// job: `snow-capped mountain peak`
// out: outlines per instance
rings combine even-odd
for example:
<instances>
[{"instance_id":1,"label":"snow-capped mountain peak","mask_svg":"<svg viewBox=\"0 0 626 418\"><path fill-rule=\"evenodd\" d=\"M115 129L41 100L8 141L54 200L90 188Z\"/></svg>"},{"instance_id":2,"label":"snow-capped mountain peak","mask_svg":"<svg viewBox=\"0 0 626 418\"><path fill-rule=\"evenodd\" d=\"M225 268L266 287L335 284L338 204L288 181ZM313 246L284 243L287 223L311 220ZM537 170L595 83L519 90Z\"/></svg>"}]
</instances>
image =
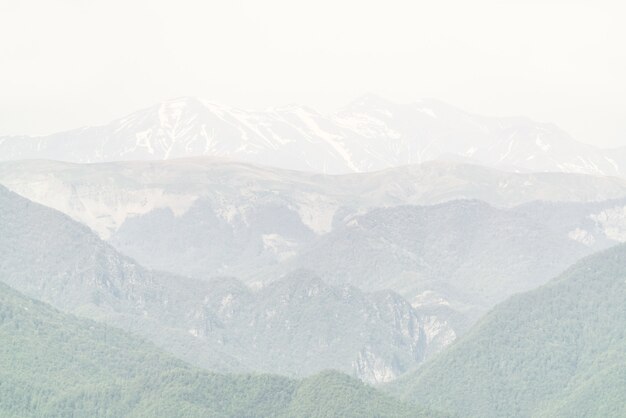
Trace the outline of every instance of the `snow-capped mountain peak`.
<instances>
[{"instance_id":1,"label":"snow-capped mountain peak","mask_svg":"<svg viewBox=\"0 0 626 418\"><path fill-rule=\"evenodd\" d=\"M404 104L392 102L373 94L368 94L354 101L333 114L326 115L304 106L294 105L276 107L261 111L246 110L192 97L176 98L139 111L103 126L91 127L40 137L0 137L0 160L41 158L75 162L100 162L122 160L159 160L195 156L212 156L283 168L333 174L370 171L439 159L444 157L517 171L540 171L573 172L602 175L622 175L624 163L620 153L604 151L576 141L552 124L538 123L526 118L495 118L474 115L434 99L423 99Z\"/></svg>"}]
</instances>

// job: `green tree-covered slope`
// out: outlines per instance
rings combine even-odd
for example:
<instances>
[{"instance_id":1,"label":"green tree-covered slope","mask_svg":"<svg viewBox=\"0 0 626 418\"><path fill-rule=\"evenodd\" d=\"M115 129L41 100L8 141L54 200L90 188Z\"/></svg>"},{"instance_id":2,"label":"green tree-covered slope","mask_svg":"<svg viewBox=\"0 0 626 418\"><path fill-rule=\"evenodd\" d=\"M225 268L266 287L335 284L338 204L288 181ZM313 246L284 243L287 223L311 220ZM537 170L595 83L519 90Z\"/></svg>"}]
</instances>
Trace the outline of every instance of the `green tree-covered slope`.
<instances>
[{"instance_id":1,"label":"green tree-covered slope","mask_svg":"<svg viewBox=\"0 0 626 418\"><path fill-rule=\"evenodd\" d=\"M626 246L620 245L582 260L560 276L541 288L511 298L494 309L465 337L425 366L395 385L394 389L401 391L407 399L467 416L480 417L626 417Z\"/></svg>"},{"instance_id":2,"label":"green tree-covered slope","mask_svg":"<svg viewBox=\"0 0 626 418\"><path fill-rule=\"evenodd\" d=\"M403 404L347 376L334 372L326 372L301 381L271 375L221 375L200 371L119 330L62 313L43 303L28 298L0 283L0 413L2 417L283 417L412 417L431 415Z\"/></svg>"}]
</instances>

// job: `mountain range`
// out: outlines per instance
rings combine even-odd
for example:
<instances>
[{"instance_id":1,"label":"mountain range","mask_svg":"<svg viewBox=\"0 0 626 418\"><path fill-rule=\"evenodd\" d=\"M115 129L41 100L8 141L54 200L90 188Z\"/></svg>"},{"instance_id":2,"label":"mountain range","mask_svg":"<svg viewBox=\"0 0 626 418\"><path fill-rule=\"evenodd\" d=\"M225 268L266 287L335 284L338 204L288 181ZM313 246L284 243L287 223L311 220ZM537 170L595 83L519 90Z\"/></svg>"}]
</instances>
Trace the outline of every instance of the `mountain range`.
<instances>
[{"instance_id":1,"label":"mountain range","mask_svg":"<svg viewBox=\"0 0 626 418\"><path fill-rule=\"evenodd\" d=\"M440 416L497 417L626 417L626 304L626 149L603 150L577 141L556 126L522 117L484 117L431 99L399 104L369 94L328 115L297 104L254 112L190 97L170 100L103 125L36 137L0 137L0 378L0 416L35 416L403 417Z\"/></svg>"},{"instance_id":2,"label":"mountain range","mask_svg":"<svg viewBox=\"0 0 626 418\"><path fill-rule=\"evenodd\" d=\"M211 156L281 168L335 174L372 171L441 159L469 162L515 171L554 172L570 172L603 175L626 175L626 152L622 150L604 150L578 142L553 124L536 122L524 117L497 118L474 115L436 100L421 100L410 103L394 103L374 95L366 95L331 114L326 115L304 106L292 105L260 111L252 111L226 106L195 98L180 98L164 102L123 117L103 126L87 127L40 137L16 136L0 137L0 160L33 159L49 159L82 163L133 160L160 160L197 156Z\"/></svg>"},{"instance_id":3,"label":"mountain range","mask_svg":"<svg viewBox=\"0 0 626 418\"><path fill-rule=\"evenodd\" d=\"M234 278L216 278L204 281L146 269L101 240L86 227L56 211L31 202L0 187L0 280L31 297L41 300L67 312L102 321L149 339L159 346L194 364L216 371L250 371L280 373L292 376L308 376L326 369L340 370L371 383L390 381L454 340L455 334L446 322L415 308L394 292L384 291L369 294L350 286L330 286L311 273L299 271L255 292Z\"/></svg>"},{"instance_id":4,"label":"mountain range","mask_svg":"<svg viewBox=\"0 0 626 418\"><path fill-rule=\"evenodd\" d=\"M510 207L537 200L573 202L602 201L626 196L626 179L576 174L542 173L510 173L469 164L442 162L432 162L376 172L338 176L304 173L206 158L196 158L157 162L121 162L98 164L75 164L41 160L0 162L0 184L33 201L57 209L94 230L101 238L109 240L114 236L121 241L142 223L160 217L159 221L186 223L186 218L205 218L204 223L214 234L223 229L247 231L257 229L256 234L292 234L286 237L266 237L266 246L272 247L272 241L307 241L313 236L330 232L336 222L340 223L351 216L374 208L404 205L429 205L456 199L478 199L498 207ZM215 272L215 266L210 260L201 259L208 271ZM229 241L238 239L249 240L246 232L238 238L234 237L219 245L229 247ZM220 273L230 273L226 267Z\"/></svg>"},{"instance_id":5,"label":"mountain range","mask_svg":"<svg viewBox=\"0 0 626 418\"><path fill-rule=\"evenodd\" d=\"M281 264L278 270L287 272L295 268L306 268L314 271L330 283L352 284L366 290L393 289L421 309L449 308L462 313L466 323L472 323L494 306L513 294L535 288L546 282L586 255L624 241L619 235L625 218L616 223L615 231L603 223L605 214L624 213L626 199L593 203L533 202L511 208L496 208L478 200L457 200L430 206L401 206L375 209L365 214L355 216Z\"/></svg>"},{"instance_id":6,"label":"mountain range","mask_svg":"<svg viewBox=\"0 0 626 418\"><path fill-rule=\"evenodd\" d=\"M59 210L90 227L116 249L147 267L217 283L214 277L235 276L250 286L259 288L305 268L332 286L353 286L370 293L392 288L422 312L427 312L458 335L493 306L513 293L529 290L546 282L583 256L626 240L626 181L617 178L558 173L509 173L467 164L434 162L377 172L335 176L302 173L203 158L157 162L134 162L83 164L44 161L0 162L0 182L23 196Z\"/></svg>"},{"instance_id":7,"label":"mountain range","mask_svg":"<svg viewBox=\"0 0 626 418\"><path fill-rule=\"evenodd\" d=\"M300 417L435 417L443 415L398 401L354 379L336 372L327 371L300 381L273 375L225 375L209 373L192 367L160 351L152 345L114 328L60 312L48 305L28 298L0 282L0 416L25 418L81 416L98 417L269 417L277 418Z\"/></svg>"}]
</instances>

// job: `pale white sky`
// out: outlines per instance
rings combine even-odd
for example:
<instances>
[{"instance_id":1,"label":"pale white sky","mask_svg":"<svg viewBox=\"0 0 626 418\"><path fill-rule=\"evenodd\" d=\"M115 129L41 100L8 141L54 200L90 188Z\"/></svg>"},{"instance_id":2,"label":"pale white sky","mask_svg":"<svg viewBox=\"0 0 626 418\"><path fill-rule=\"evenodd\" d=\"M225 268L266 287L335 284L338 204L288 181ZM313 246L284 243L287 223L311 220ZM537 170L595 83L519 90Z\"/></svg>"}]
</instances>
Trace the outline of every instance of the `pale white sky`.
<instances>
[{"instance_id":1,"label":"pale white sky","mask_svg":"<svg viewBox=\"0 0 626 418\"><path fill-rule=\"evenodd\" d=\"M410 101L423 97L437 98L476 113L491 115L524 115L558 124L581 141L603 146L626 145L626 24L626 7L623 1L491 0L370 1L366 0L225 0L221 1L179 0L0 0L0 134L42 134L87 125L99 124L166 99L190 95L241 107L258 108L299 102L329 112L370 91L395 101Z\"/></svg>"}]
</instances>

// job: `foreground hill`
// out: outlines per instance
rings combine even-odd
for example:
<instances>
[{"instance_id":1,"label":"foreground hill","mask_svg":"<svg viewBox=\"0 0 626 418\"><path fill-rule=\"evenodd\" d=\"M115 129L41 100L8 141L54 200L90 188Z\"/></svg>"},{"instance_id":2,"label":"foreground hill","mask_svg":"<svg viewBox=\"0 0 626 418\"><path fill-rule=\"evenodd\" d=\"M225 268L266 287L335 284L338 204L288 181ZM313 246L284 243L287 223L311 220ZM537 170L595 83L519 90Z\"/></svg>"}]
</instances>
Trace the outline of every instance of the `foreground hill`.
<instances>
[{"instance_id":1,"label":"foreground hill","mask_svg":"<svg viewBox=\"0 0 626 418\"><path fill-rule=\"evenodd\" d=\"M31 202L0 187L0 280L30 296L49 303L64 311L106 322L148 338L161 347L194 364L218 371L263 371L298 376L307 376L325 369L337 369L372 383L392 380L454 339L454 334L445 321L414 308L403 298L392 292L365 293L353 287L328 285L314 275L300 271L263 289L253 291L236 279L220 278L204 281L148 270L119 253L84 226L56 211Z\"/></svg>"},{"instance_id":2,"label":"foreground hill","mask_svg":"<svg viewBox=\"0 0 626 418\"><path fill-rule=\"evenodd\" d=\"M159 160L196 156L220 157L281 168L336 174L379 170L448 157L494 167L526 171L574 172L601 175L624 175L624 160L620 159L621 154L602 150L576 141L554 125L536 122L526 118L493 118L474 115L435 100L424 100L403 104L394 103L375 96L366 96L350 104L334 114L325 115L304 106L289 106L260 111L250 111L221 105L194 98L174 99L137 112L102 126L88 127L41 137L0 137L0 159L7 160L39 158L81 162L100 162L126 160Z\"/></svg>"},{"instance_id":3,"label":"foreground hill","mask_svg":"<svg viewBox=\"0 0 626 418\"><path fill-rule=\"evenodd\" d=\"M27 298L0 283L0 417L57 417L78 416L101 417L264 417L423 417L438 415L407 406L347 376L334 372L326 372L301 381L270 375L220 375L199 371L159 351L153 346L116 329L61 313L47 305Z\"/></svg>"},{"instance_id":4,"label":"foreground hill","mask_svg":"<svg viewBox=\"0 0 626 418\"><path fill-rule=\"evenodd\" d=\"M492 311L465 337L424 367L409 375L395 386L407 399L470 417L626 417L626 246L621 245L584 259L550 283L536 290L510 298Z\"/></svg>"}]
</instances>

